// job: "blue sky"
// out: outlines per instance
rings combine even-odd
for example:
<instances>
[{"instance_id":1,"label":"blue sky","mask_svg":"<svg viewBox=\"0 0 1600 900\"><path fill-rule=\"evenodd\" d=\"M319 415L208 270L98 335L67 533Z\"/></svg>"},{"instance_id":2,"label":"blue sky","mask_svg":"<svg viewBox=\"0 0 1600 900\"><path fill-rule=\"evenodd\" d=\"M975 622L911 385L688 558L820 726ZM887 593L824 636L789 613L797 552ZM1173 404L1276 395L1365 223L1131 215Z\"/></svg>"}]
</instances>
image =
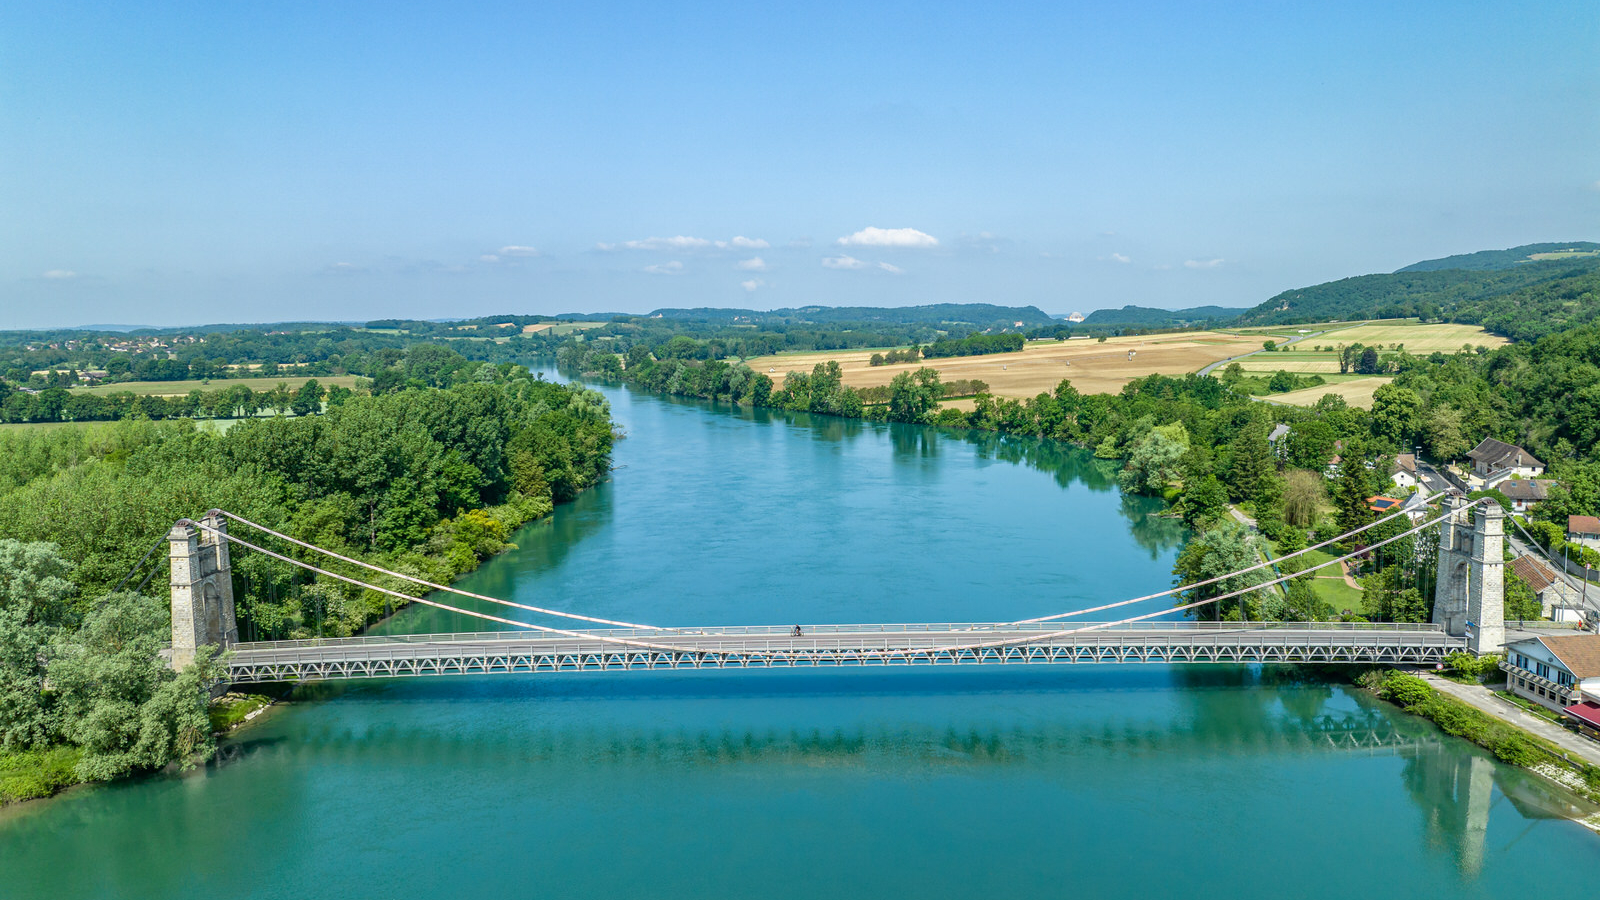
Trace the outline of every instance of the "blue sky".
<instances>
[{"instance_id":1,"label":"blue sky","mask_svg":"<svg viewBox=\"0 0 1600 900\"><path fill-rule=\"evenodd\" d=\"M453 4L343 3L42 4L11 0L0 16L0 327L455 316L693 306L904 305L937 301L1034 305L1055 313L1115 306L1252 305L1284 289L1460 252L1600 234L1600 21L1585 4L873 4Z\"/></svg>"}]
</instances>

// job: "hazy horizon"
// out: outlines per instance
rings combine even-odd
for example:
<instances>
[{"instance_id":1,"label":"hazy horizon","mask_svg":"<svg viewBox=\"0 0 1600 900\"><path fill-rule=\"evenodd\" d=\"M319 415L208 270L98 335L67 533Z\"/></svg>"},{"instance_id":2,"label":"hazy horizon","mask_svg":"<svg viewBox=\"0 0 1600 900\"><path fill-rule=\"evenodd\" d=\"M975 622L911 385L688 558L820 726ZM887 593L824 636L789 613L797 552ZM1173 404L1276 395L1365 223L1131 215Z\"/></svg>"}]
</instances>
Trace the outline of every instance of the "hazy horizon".
<instances>
[{"instance_id":1,"label":"hazy horizon","mask_svg":"<svg viewBox=\"0 0 1600 900\"><path fill-rule=\"evenodd\" d=\"M106 9L17 2L0 30L0 242L0 328L418 319L690 307L900 306L976 302L1064 313L1123 307L1253 306L1284 290L1478 250L1597 237L1600 209L1600 74L1593 65L1600 24L1570 3L1481 8L1439 3L1298 8L1022 4L999 9L944 5L653 8L611 3L561 9L497 3L466 9L357 4L305 9L200 5Z\"/></svg>"}]
</instances>

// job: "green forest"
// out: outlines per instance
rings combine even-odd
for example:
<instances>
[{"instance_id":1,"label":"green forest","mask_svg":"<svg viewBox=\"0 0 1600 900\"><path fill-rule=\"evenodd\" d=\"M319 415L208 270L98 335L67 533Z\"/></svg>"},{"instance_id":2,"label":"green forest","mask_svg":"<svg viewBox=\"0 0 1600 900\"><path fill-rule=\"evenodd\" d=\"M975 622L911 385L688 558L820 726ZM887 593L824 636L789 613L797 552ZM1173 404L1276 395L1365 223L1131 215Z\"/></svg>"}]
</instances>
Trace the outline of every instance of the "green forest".
<instances>
[{"instance_id":1,"label":"green forest","mask_svg":"<svg viewBox=\"0 0 1600 900\"><path fill-rule=\"evenodd\" d=\"M40 795L73 781L98 780L193 759L211 746L201 666L175 675L156 655L170 633L161 552L142 568L141 556L161 543L174 521L218 506L307 541L443 584L508 546L512 532L606 476L614 434L608 404L596 391L540 380L521 367L452 360L425 344L409 351L384 389L354 394L320 412L246 420L220 433L186 419L162 422L139 418L107 425L0 431L0 606L0 800ZM243 640L351 635L393 610L393 600L247 552L235 555L234 570L240 632ZM444 362L450 374L434 386L406 375L407 363ZM417 587L398 581L385 587L416 595Z\"/></svg>"},{"instance_id":2,"label":"green forest","mask_svg":"<svg viewBox=\"0 0 1600 900\"><path fill-rule=\"evenodd\" d=\"M1593 292L1596 277L1600 277L1600 255L1534 262L1510 268L1402 270L1392 274L1365 275L1283 292L1240 315L1233 324L1244 326L1299 324L1379 318L1418 318L1428 321L1452 321L1481 324L1516 340L1531 340L1555 330L1539 325L1539 320L1578 293ZM1593 311L1584 311L1581 318L1572 319L1570 311L1564 325L1590 320Z\"/></svg>"}]
</instances>

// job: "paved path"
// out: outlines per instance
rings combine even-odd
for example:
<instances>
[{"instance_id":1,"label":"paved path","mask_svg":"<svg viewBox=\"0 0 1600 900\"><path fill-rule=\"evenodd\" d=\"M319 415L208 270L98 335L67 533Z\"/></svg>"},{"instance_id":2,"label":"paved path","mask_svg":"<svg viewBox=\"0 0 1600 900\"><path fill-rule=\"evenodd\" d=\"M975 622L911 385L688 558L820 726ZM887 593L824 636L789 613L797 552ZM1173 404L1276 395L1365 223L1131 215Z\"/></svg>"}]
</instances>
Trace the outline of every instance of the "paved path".
<instances>
[{"instance_id":1,"label":"paved path","mask_svg":"<svg viewBox=\"0 0 1600 900\"><path fill-rule=\"evenodd\" d=\"M1555 743L1575 758L1580 758L1593 765L1600 765L1600 742L1573 733L1531 713L1497 695L1483 685L1467 685L1444 679L1426 670L1412 669L1411 673L1421 677L1437 690L1474 707L1494 717L1508 722Z\"/></svg>"},{"instance_id":2,"label":"paved path","mask_svg":"<svg viewBox=\"0 0 1600 900\"><path fill-rule=\"evenodd\" d=\"M1267 351L1263 349L1217 361L1206 366L1197 373L1202 376L1210 374L1218 368L1239 360ZM1280 350L1303 340L1320 336L1328 331L1338 329L1325 329L1325 330L1296 336L1285 340L1275 345Z\"/></svg>"}]
</instances>

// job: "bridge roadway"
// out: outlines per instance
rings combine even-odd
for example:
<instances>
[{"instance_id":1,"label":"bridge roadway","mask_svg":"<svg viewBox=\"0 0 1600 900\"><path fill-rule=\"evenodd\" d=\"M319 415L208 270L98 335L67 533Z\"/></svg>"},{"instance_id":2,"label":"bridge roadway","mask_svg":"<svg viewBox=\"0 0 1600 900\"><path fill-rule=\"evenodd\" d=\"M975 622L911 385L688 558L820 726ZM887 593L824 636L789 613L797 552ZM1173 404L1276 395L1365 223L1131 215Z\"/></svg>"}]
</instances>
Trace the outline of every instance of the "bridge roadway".
<instances>
[{"instance_id":1,"label":"bridge roadway","mask_svg":"<svg viewBox=\"0 0 1600 900\"><path fill-rule=\"evenodd\" d=\"M743 626L657 630L613 628L580 631L576 637L532 631L376 636L235 644L225 661L226 677L236 683L471 674L847 666L1108 663L1293 663L1298 662L1427 664L1442 661L1449 653L1466 649L1466 638L1449 636L1439 626L1350 623L1278 623L1254 625L1236 623L1144 622L1090 631L1079 630L1093 623L1017 625L963 624L810 625L793 637L792 626ZM601 636L655 645L643 647L602 640Z\"/></svg>"}]
</instances>

